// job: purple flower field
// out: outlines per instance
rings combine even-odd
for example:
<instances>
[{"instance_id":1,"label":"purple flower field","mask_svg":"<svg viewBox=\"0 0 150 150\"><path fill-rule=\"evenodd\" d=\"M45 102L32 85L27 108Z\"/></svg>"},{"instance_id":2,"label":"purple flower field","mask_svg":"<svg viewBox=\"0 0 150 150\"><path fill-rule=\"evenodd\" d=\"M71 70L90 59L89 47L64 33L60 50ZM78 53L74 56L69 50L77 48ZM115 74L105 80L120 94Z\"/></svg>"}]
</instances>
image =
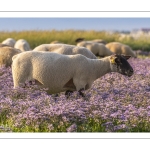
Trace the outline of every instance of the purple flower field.
<instances>
[{"instance_id":1,"label":"purple flower field","mask_svg":"<svg viewBox=\"0 0 150 150\"><path fill-rule=\"evenodd\" d=\"M138 58L136 59L130 58L129 61L131 65L134 69L134 75L131 77L127 77L117 73L110 73L95 81L91 89L85 91L86 98L80 97L76 91L70 98L66 99L64 93L61 93L57 98L53 95L47 95L44 89L40 89L36 86L28 86L27 88L23 88L13 89L13 84L12 77L11 68L0 68L0 131L3 132L149 132L150 130L150 59L148 58L142 59Z\"/></svg>"}]
</instances>

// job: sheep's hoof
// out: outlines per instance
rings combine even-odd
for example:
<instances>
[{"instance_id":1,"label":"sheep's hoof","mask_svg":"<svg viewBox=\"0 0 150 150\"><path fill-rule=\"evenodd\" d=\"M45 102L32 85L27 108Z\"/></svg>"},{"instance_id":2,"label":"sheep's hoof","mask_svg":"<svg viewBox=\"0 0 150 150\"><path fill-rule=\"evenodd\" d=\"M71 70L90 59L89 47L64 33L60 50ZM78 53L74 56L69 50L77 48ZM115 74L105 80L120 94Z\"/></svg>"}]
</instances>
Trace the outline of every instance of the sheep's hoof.
<instances>
[{"instance_id":1,"label":"sheep's hoof","mask_svg":"<svg viewBox=\"0 0 150 150\"><path fill-rule=\"evenodd\" d=\"M54 94L54 97L58 97L59 95L58 94Z\"/></svg>"},{"instance_id":2,"label":"sheep's hoof","mask_svg":"<svg viewBox=\"0 0 150 150\"><path fill-rule=\"evenodd\" d=\"M85 96L85 94L81 92L85 89L80 89L78 92L80 93L78 94L84 98Z\"/></svg>"},{"instance_id":3,"label":"sheep's hoof","mask_svg":"<svg viewBox=\"0 0 150 150\"><path fill-rule=\"evenodd\" d=\"M69 91L68 89L65 93L66 98L68 99L70 97L73 92L74 91Z\"/></svg>"},{"instance_id":4,"label":"sheep's hoof","mask_svg":"<svg viewBox=\"0 0 150 150\"><path fill-rule=\"evenodd\" d=\"M60 94L51 94L53 95L50 94L53 98L55 102L57 102L59 95Z\"/></svg>"},{"instance_id":5,"label":"sheep's hoof","mask_svg":"<svg viewBox=\"0 0 150 150\"><path fill-rule=\"evenodd\" d=\"M81 95L84 99L85 95L85 94L80 91L79 93L80 97Z\"/></svg>"}]
</instances>

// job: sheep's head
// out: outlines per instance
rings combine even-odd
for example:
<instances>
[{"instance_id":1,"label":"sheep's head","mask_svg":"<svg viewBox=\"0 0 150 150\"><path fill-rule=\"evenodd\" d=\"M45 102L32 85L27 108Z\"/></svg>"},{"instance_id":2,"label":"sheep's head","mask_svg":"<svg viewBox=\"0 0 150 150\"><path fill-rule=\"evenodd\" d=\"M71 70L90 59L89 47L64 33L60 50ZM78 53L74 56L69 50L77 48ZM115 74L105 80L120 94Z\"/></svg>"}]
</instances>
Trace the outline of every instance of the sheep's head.
<instances>
[{"instance_id":1,"label":"sheep's head","mask_svg":"<svg viewBox=\"0 0 150 150\"><path fill-rule=\"evenodd\" d=\"M128 56L115 54L113 55L111 55L110 58L110 62L111 66L110 64L112 72L117 72L124 75L129 76L129 77L133 75L134 72L132 67L130 65L127 60L132 56Z\"/></svg>"},{"instance_id":2,"label":"sheep's head","mask_svg":"<svg viewBox=\"0 0 150 150\"><path fill-rule=\"evenodd\" d=\"M84 38L79 38L74 41L77 43L78 43L84 40Z\"/></svg>"}]
</instances>

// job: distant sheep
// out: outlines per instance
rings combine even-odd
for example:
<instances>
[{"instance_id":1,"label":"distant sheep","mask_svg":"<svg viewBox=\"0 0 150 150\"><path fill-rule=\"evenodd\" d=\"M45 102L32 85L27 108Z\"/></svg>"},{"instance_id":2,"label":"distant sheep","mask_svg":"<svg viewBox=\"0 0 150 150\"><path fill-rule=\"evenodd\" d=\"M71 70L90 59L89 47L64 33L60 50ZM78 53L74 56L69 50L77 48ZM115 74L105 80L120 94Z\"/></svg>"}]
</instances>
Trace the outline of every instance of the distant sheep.
<instances>
[{"instance_id":1,"label":"distant sheep","mask_svg":"<svg viewBox=\"0 0 150 150\"><path fill-rule=\"evenodd\" d=\"M108 43L104 40L100 39L96 39L91 41L93 42L105 44L106 44Z\"/></svg>"},{"instance_id":2,"label":"distant sheep","mask_svg":"<svg viewBox=\"0 0 150 150\"><path fill-rule=\"evenodd\" d=\"M135 53L131 48L130 46L117 42L112 42L105 45L108 49L109 49L114 53L118 54L131 55L131 56L136 58L136 54Z\"/></svg>"},{"instance_id":3,"label":"distant sheep","mask_svg":"<svg viewBox=\"0 0 150 150\"><path fill-rule=\"evenodd\" d=\"M57 41L53 41L49 44L62 44L62 42L55 40Z\"/></svg>"},{"instance_id":4,"label":"distant sheep","mask_svg":"<svg viewBox=\"0 0 150 150\"><path fill-rule=\"evenodd\" d=\"M107 42L105 40L101 39L97 39L86 41L83 39L85 38L79 38L74 41L77 43L82 42L83 41L88 42L92 42L101 43L105 45Z\"/></svg>"},{"instance_id":5,"label":"distant sheep","mask_svg":"<svg viewBox=\"0 0 150 150\"><path fill-rule=\"evenodd\" d=\"M105 45L101 43L96 43L88 41L84 41L77 43L77 46L84 47L85 47L91 51L94 55L102 57L109 56L113 54L106 46L105 48Z\"/></svg>"},{"instance_id":6,"label":"distant sheep","mask_svg":"<svg viewBox=\"0 0 150 150\"><path fill-rule=\"evenodd\" d=\"M127 61L128 57L130 56L113 55L106 57L102 59L90 59L80 54L74 55L64 55L55 53L43 52L32 51L28 51L19 54L13 57L12 70L13 76L14 88L21 86L27 81L31 81L34 80L36 84L37 84L42 87L47 88L48 88L47 92L50 94L53 94L66 91L66 96L70 95L70 93L74 91L79 91L80 96L84 96L84 95L81 90L86 90L90 88L95 80L106 74L110 72L117 72L119 73L130 77L133 73L133 69Z\"/></svg>"},{"instance_id":7,"label":"distant sheep","mask_svg":"<svg viewBox=\"0 0 150 150\"><path fill-rule=\"evenodd\" d=\"M35 51L47 51L57 53L66 55L70 55L81 54L87 57L92 59L96 59L97 57L90 51L86 48L84 47L80 47L72 45L64 44L41 44L43 45L38 46L32 50Z\"/></svg>"},{"instance_id":8,"label":"distant sheep","mask_svg":"<svg viewBox=\"0 0 150 150\"><path fill-rule=\"evenodd\" d=\"M8 45L4 44L0 43L0 47L11 47Z\"/></svg>"},{"instance_id":9,"label":"distant sheep","mask_svg":"<svg viewBox=\"0 0 150 150\"><path fill-rule=\"evenodd\" d=\"M14 46L16 42L13 38L8 38L1 43L4 44L8 45L12 47L14 47Z\"/></svg>"},{"instance_id":10,"label":"distant sheep","mask_svg":"<svg viewBox=\"0 0 150 150\"><path fill-rule=\"evenodd\" d=\"M77 43L78 43L85 40L84 39L84 38L78 38L74 41Z\"/></svg>"},{"instance_id":11,"label":"distant sheep","mask_svg":"<svg viewBox=\"0 0 150 150\"><path fill-rule=\"evenodd\" d=\"M21 53L21 51L17 49L10 47L0 47L0 67L5 66L6 67L11 66L12 62L12 57L17 54Z\"/></svg>"},{"instance_id":12,"label":"distant sheep","mask_svg":"<svg viewBox=\"0 0 150 150\"><path fill-rule=\"evenodd\" d=\"M17 40L14 46L14 48L19 49L22 51L30 51L31 50L30 47L29 43L25 40L24 39L21 39Z\"/></svg>"}]
</instances>

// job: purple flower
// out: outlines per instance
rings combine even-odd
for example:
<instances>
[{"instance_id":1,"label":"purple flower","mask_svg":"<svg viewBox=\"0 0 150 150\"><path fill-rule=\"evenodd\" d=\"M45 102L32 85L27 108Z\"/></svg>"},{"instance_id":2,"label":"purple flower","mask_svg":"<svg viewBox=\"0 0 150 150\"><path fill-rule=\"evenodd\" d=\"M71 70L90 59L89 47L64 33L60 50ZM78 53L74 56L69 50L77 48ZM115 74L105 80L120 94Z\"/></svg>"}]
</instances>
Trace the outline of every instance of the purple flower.
<instances>
[{"instance_id":1,"label":"purple flower","mask_svg":"<svg viewBox=\"0 0 150 150\"><path fill-rule=\"evenodd\" d=\"M77 130L77 125L75 123L71 125L71 126L67 128L67 132L76 132Z\"/></svg>"},{"instance_id":2,"label":"purple flower","mask_svg":"<svg viewBox=\"0 0 150 150\"><path fill-rule=\"evenodd\" d=\"M78 121L81 124L85 124L88 126L89 121L94 120L97 125L102 121L107 123L102 124L106 131L107 132L116 132L119 130L129 131L133 129L138 127L138 125L143 124L145 130L149 130L150 102L150 77L150 59L128 59L134 69L134 75L129 78L118 73L109 73L98 79L93 83L92 87L84 92L86 96L85 99L80 97L76 91L71 95L69 99L66 99L63 91L61 94L60 92L58 98L53 95L47 95L46 90L38 87L39 86L27 84L29 86L25 88L20 87L15 89L13 88L13 84L11 68L0 68L0 112L1 118L5 121L11 122L11 130L16 129L21 130L26 127L30 129L31 127L36 132L39 128L41 132L44 129L50 132L59 130L64 129L68 132L77 132ZM69 125L68 124L72 125L66 129L65 127ZM5 128L0 128L0 130L3 130ZM3 127L3 124L0 125Z\"/></svg>"}]
</instances>

